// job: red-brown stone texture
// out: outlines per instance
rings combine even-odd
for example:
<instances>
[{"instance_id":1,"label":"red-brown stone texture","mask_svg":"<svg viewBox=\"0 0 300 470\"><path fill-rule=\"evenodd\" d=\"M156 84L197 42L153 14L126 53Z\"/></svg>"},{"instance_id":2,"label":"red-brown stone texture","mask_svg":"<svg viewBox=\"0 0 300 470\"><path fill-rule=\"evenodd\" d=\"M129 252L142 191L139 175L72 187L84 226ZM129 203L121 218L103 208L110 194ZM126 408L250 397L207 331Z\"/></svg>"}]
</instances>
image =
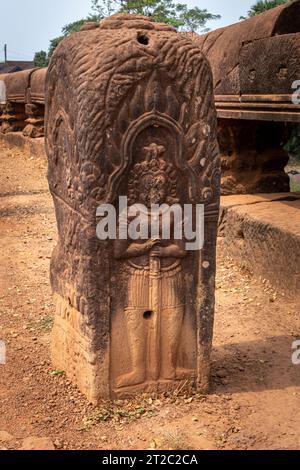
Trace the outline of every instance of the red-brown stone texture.
<instances>
[{"instance_id":1,"label":"red-brown stone texture","mask_svg":"<svg viewBox=\"0 0 300 470\"><path fill-rule=\"evenodd\" d=\"M289 182L284 170L288 157L283 144L287 142L292 123L300 123L300 106L293 102L292 95L295 90L292 86L295 81L300 79L299 71L300 55L300 1L290 2L249 19L225 28L219 29L202 36L192 35L193 39L207 57L213 69L215 99L219 121L219 138L222 161L222 194L231 194L265 192L283 192L289 190Z\"/></svg>"},{"instance_id":2,"label":"red-brown stone texture","mask_svg":"<svg viewBox=\"0 0 300 470\"><path fill-rule=\"evenodd\" d=\"M45 80L47 68L41 69L31 69L15 73L0 75L1 88L5 87L5 102L0 103L0 132L4 134L22 131L25 136L34 138L44 136L44 114L45 92Z\"/></svg>"},{"instance_id":3,"label":"red-brown stone texture","mask_svg":"<svg viewBox=\"0 0 300 470\"><path fill-rule=\"evenodd\" d=\"M256 121L246 121L234 119L218 119L218 138L221 156L222 178L222 195L239 194L270 193L279 192L279 188L289 193L290 183L289 176L285 173L284 169L288 163L289 157L284 148L284 144L288 139L289 131L286 125L280 122Z\"/></svg>"},{"instance_id":4,"label":"red-brown stone texture","mask_svg":"<svg viewBox=\"0 0 300 470\"><path fill-rule=\"evenodd\" d=\"M257 16L230 26L213 31L205 35L188 34L207 57L213 69L215 100L219 122L219 138L223 172L222 183L222 191L223 195L262 192L280 192L289 190L289 181L284 170L288 157L284 149L294 124L300 122L300 106L293 102L292 95L295 90L291 85L299 79L300 47L300 0L279 6ZM0 104L0 118L2 133L21 131L28 137L40 137L44 135L44 90L46 69L20 72L0 77L7 85L7 105ZM89 23L83 26L83 31L92 31L100 26L96 23Z\"/></svg>"},{"instance_id":5,"label":"red-brown stone texture","mask_svg":"<svg viewBox=\"0 0 300 470\"><path fill-rule=\"evenodd\" d=\"M249 271L262 280L267 281L278 292L283 294L287 298L295 300L299 298L300 272L300 221L299 217L300 203L300 193L279 193L277 194L233 195L222 198L221 204L218 248L223 255L231 258L240 266Z\"/></svg>"},{"instance_id":6,"label":"red-brown stone texture","mask_svg":"<svg viewBox=\"0 0 300 470\"><path fill-rule=\"evenodd\" d=\"M193 35L193 39L201 49L208 59L213 70L215 95L237 95L250 93L255 94L291 94L291 83L299 78L299 55L300 33L300 1L296 0L267 11L245 21L241 21L228 27L221 28L201 36Z\"/></svg>"},{"instance_id":7,"label":"red-brown stone texture","mask_svg":"<svg viewBox=\"0 0 300 470\"><path fill-rule=\"evenodd\" d=\"M213 328L216 231L219 207L219 191L220 169L216 134L217 124L213 97L212 76L208 62L192 41L166 25L155 23L144 16L116 15L67 38L56 50L49 68L46 83L46 145L49 162L48 180L55 206L59 236L51 265L51 280L57 306L52 343L52 354L54 366L67 372L69 376L94 403L101 397L121 397L135 393L196 385L202 391L208 391L210 372L210 354ZM201 251L187 251L185 243L176 239L162 240L161 231L156 239L101 241L96 236L96 212L98 205L110 203L118 210L118 196L128 196L129 204L142 203L146 209L146 218L151 203L205 204L205 244Z\"/></svg>"}]
</instances>

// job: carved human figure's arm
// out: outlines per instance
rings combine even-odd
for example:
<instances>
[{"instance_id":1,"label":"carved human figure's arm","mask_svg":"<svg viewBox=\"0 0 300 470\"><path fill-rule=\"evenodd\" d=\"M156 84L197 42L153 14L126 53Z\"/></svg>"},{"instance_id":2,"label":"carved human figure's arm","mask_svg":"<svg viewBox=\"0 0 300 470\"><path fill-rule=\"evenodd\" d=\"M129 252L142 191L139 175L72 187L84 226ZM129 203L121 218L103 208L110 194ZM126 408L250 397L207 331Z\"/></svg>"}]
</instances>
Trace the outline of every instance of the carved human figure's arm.
<instances>
[{"instance_id":1,"label":"carved human figure's arm","mask_svg":"<svg viewBox=\"0 0 300 470\"><path fill-rule=\"evenodd\" d=\"M116 240L114 248L114 255L116 259L127 259L141 256L149 253L152 248L157 245L160 241L156 239L150 239L143 243L137 243L133 242L128 244L128 240Z\"/></svg>"},{"instance_id":2,"label":"carved human figure's arm","mask_svg":"<svg viewBox=\"0 0 300 470\"><path fill-rule=\"evenodd\" d=\"M174 243L170 245L165 247L161 246L155 247L151 252L151 256L163 258L177 258L181 259L187 256L187 252L183 246L182 244L178 244Z\"/></svg>"}]
</instances>

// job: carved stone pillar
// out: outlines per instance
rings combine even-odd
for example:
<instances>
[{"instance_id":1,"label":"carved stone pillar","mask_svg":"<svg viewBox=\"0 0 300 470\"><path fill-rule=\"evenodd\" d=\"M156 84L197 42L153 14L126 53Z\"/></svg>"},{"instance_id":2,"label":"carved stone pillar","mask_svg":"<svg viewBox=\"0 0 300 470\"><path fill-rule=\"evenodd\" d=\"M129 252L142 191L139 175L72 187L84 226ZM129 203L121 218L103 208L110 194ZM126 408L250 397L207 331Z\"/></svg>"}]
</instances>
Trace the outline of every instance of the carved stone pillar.
<instances>
[{"instance_id":1,"label":"carved stone pillar","mask_svg":"<svg viewBox=\"0 0 300 470\"><path fill-rule=\"evenodd\" d=\"M5 108L5 104L4 103L0 103L0 131L1 133L2 121L2 116Z\"/></svg>"},{"instance_id":2,"label":"carved stone pillar","mask_svg":"<svg viewBox=\"0 0 300 470\"><path fill-rule=\"evenodd\" d=\"M39 69L33 70L30 76L30 85L27 92L27 96L26 113L27 117L26 122L26 126L23 132L24 135L33 138L44 137L44 125L45 103L45 82L47 70L46 68L41 68Z\"/></svg>"},{"instance_id":3,"label":"carved stone pillar","mask_svg":"<svg viewBox=\"0 0 300 470\"><path fill-rule=\"evenodd\" d=\"M26 126L23 131L23 135L28 137L35 138L44 136L44 105L38 104L25 104L25 110L27 117L26 122Z\"/></svg>"},{"instance_id":4,"label":"carved stone pillar","mask_svg":"<svg viewBox=\"0 0 300 470\"><path fill-rule=\"evenodd\" d=\"M210 372L210 357L213 329L216 234L219 206L219 188L220 172L216 132L217 126L210 67L196 45L169 26L156 23L143 16L115 15L68 38L59 46L51 61L46 82L46 145L49 161L48 179L55 206L59 238L51 262L51 280L57 306L52 341L52 354L54 366L65 371L93 403L102 397L117 398L141 392L196 386L201 391L208 391ZM150 228L150 211L153 204L183 207L190 204L194 214L198 203L205 207L204 246L202 250L190 251L185 239L161 237L161 213L158 218L158 233L145 239L120 238L101 241L96 236L97 223L96 212L101 204L111 204L119 217L119 200L120 196L128 198L128 205L143 204L146 227ZM174 229L174 220L170 218L170 229ZM126 232L130 219L125 222Z\"/></svg>"},{"instance_id":5,"label":"carved stone pillar","mask_svg":"<svg viewBox=\"0 0 300 470\"><path fill-rule=\"evenodd\" d=\"M289 178L284 169L288 163L289 157L287 153L284 149L284 143L287 141L288 129L285 123L277 122L249 121L244 120L218 119L218 133L220 149L222 170L221 189L223 195L238 194L265 193L290 192L289 182Z\"/></svg>"},{"instance_id":6,"label":"carved stone pillar","mask_svg":"<svg viewBox=\"0 0 300 470\"><path fill-rule=\"evenodd\" d=\"M5 74L3 78L5 91L5 105L1 119L1 132L5 133L12 132L18 132L23 130L26 124L25 102L27 104L27 94L32 70L24 70L26 71L17 72L10 74Z\"/></svg>"},{"instance_id":7,"label":"carved stone pillar","mask_svg":"<svg viewBox=\"0 0 300 470\"><path fill-rule=\"evenodd\" d=\"M3 112L1 116L1 133L16 132L24 130L26 117L25 110L25 103L20 103L9 101L7 101L3 108Z\"/></svg>"}]
</instances>

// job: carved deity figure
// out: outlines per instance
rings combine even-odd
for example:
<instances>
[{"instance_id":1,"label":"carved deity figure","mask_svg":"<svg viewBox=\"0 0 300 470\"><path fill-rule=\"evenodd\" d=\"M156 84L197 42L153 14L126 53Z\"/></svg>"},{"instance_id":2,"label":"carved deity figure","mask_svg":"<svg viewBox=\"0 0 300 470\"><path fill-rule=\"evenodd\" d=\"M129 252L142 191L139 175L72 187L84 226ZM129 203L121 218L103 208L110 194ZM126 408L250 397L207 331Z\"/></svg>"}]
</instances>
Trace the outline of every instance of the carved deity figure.
<instances>
[{"instance_id":1,"label":"carved deity figure","mask_svg":"<svg viewBox=\"0 0 300 470\"><path fill-rule=\"evenodd\" d=\"M174 239L174 217L170 218L171 240L162 239L162 218L164 214L160 212L155 216L158 218L159 236L145 240L119 240L115 242L115 257L119 260L126 260L126 270L128 274L128 292L127 305L125 312L132 371L120 377L117 381L117 387L128 387L149 381L181 379L192 376L190 370L180 370L177 366L177 356L185 308L183 279L181 262L187 255L183 241ZM173 165L164 160L165 147L152 142L150 146L144 148L146 157L144 161L135 164L129 178L129 204L143 204L147 209L147 214L142 214L151 234L150 224L153 216L150 212L152 205L173 204L178 202L177 193L178 180L176 171Z\"/></svg>"},{"instance_id":2,"label":"carved deity figure","mask_svg":"<svg viewBox=\"0 0 300 470\"><path fill-rule=\"evenodd\" d=\"M94 404L103 399L121 399L137 393L154 392L195 387L204 394L210 389L210 360L213 331L216 240L219 212L220 165L216 134L217 120L213 94L212 73L208 62L195 42L169 25L158 23L151 18L140 15L117 14L91 25L65 39L55 51L47 72L45 100L45 140L49 163L48 174L49 185L54 202L58 229L58 241L51 260L51 284L55 297L56 309L51 348L53 368L65 371L68 376ZM105 239L98 238L98 208L110 208L111 231ZM191 240L197 224L198 205L202 206L205 221L203 225L204 245L199 250ZM119 239L116 240L116 214L119 218ZM121 209L126 195L128 200L129 211ZM133 206L139 206L141 211L135 215Z\"/></svg>"}]
</instances>

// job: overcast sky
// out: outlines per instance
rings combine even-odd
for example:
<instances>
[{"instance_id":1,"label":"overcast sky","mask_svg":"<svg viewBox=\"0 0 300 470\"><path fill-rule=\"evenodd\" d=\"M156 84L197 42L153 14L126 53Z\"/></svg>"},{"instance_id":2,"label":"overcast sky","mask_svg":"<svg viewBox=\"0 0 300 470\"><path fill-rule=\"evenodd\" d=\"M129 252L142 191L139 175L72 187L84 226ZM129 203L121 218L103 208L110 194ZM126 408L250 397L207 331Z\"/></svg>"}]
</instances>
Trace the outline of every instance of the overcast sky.
<instances>
[{"instance_id":1,"label":"overcast sky","mask_svg":"<svg viewBox=\"0 0 300 470\"><path fill-rule=\"evenodd\" d=\"M1 23L0 32L0 61L2 61L4 56L3 49L6 42L8 46L8 60L32 60L35 52L41 50L48 50L49 43L50 39L60 35L61 28L68 23L82 18L88 15L91 11L91 0L16 0L12 1L0 0L0 19ZM217 21L209 22L207 26L212 29L231 24L237 22L240 16L246 13L255 0L180 0L181 3L187 3L191 6L197 6L200 8L206 8L209 12L222 15L222 19Z\"/></svg>"}]
</instances>

